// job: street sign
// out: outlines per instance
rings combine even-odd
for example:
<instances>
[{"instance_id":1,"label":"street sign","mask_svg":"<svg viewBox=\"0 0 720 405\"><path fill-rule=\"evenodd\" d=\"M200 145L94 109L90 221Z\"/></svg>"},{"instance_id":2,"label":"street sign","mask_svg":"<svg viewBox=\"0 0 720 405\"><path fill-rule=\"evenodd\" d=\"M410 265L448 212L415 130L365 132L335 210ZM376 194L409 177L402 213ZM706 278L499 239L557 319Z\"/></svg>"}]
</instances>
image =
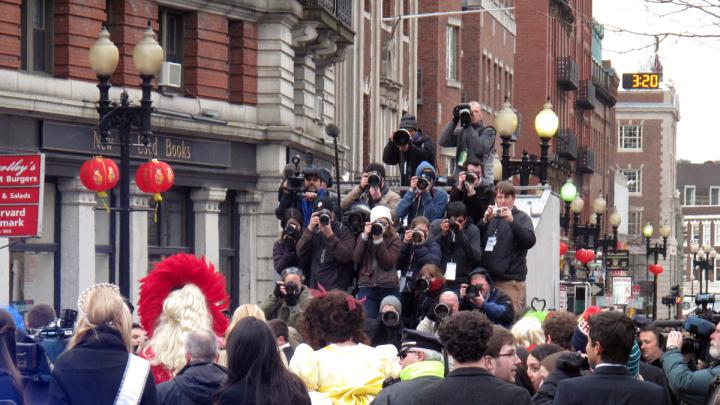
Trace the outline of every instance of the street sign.
<instances>
[{"instance_id":1,"label":"street sign","mask_svg":"<svg viewBox=\"0 0 720 405\"><path fill-rule=\"evenodd\" d=\"M639 296L641 291L641 286L636 284L632 286L632 296L635 297Z\"/></svg>"},{"instance_id":2,"label":"street sign","mask_svg":"<svg viewBox=\"0 0 720 405\"><path fill-rule=\"evenodd\" d=\"M606 263L606 268L609 273L616 271L629 272L629 250L614 250L616 251L607 252Z\"/></svg>"},{"instance_id":3,"label":"street sign","mask_svg":"<svg viewBox=\"0 0 720 405\"><path fill-rule=\"evenodd\" d=\"M591 283L591 294L592 296L596 296L603 292L604 290L602 286L594 283Z\"/></svg>"},{"instance_id":4,"label":"street sign","mask_svg":"<svg viewBox=\"0 0 720 405\"><path fill-rule=\"evenodd\" d=\"M567 286L562 284L558 287L560 287L559 292L560 292L559 297L559 301L558 310L567 310Z\"/></svg>"},{"instance_id":5,"label":"street sign","mask_svg":"<svg viewBox=\"0 0 720 405\"><path fill-rule=\"evenodd\" d=\"M0 237L33 237L40 236L42 229L42 216L44 180L44 154L33 154L31 155L0 155Z\"/></svg>"}]
</instances>

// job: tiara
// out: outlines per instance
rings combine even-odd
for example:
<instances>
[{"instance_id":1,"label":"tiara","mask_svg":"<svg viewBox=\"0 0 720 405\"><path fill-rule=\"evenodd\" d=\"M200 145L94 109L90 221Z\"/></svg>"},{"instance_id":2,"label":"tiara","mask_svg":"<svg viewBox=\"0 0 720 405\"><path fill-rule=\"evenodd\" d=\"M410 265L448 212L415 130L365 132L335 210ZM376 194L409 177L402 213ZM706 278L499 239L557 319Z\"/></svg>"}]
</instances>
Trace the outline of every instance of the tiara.
<instances>
[{"instance_id":1,"label":"tiara","mask_svg":"<svg viewBox=\"0 0 720 405\"><path fill-rule=\"evenodd\" d=\"M99 288L106 288L111 290L116 293L120 294L120 290L117 285L110 283L98 283L88 287L79 295L77 303L78 310L84 317L85 313L83 309L87 295L92 291Z\"/></svg>"}]
</instances>

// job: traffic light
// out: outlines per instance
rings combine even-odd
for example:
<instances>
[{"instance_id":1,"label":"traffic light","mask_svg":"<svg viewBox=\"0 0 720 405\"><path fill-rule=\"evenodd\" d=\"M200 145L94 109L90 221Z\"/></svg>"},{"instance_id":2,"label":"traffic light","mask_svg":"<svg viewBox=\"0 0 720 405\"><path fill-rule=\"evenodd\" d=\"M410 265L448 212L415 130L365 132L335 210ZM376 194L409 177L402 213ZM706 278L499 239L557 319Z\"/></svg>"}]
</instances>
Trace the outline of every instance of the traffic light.
<instances>
[{"instance_id":1,"label":"traffic light","mask_svg":"<svg viewBox=\"0 0 720 405\"><path fill-rule=\"evenodd\" d=\"M670 295L672 295L676 297L680 297L681 296L679 286L677 283L676 285L672 285L670 288Z\"/></svg>"}]
</instances>

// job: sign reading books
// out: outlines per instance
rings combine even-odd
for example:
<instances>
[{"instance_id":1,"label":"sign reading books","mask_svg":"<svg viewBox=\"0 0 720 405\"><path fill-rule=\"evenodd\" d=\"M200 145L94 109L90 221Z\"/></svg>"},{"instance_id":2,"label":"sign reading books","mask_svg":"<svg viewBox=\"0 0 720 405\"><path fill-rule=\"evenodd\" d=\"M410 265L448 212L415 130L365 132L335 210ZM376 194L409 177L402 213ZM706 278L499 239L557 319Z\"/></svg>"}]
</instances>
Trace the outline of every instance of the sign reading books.
<instances>
[{"instance_id":1,"label":"sign reading books","mask_svg":"<svg viewBox=\"0 0 720 405\"><path fill-rule=\"evenodd\" d=\"M37 237L41 235L44 180L44 154L31 154L29 155L0 155L0 237Z\"/></svg>"}]
</instances>

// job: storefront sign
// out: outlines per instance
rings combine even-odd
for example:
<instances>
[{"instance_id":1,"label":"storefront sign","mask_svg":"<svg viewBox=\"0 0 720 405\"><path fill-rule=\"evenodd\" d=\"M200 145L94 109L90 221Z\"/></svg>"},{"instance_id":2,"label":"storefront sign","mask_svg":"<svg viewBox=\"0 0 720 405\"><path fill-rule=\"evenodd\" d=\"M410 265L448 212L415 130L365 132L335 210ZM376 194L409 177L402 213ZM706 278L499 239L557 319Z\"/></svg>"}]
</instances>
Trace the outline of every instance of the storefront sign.
<instances>
[{"instance_id":1,"label":"storefront sign","mask_svg":"<svg viewBox=\"0 0 720 405\"><path fill-rule=\"evenodd\" d=\"M36 237L41 235L44 176L44 154L34 154L32 155L0 155L0 237Z\"/></svg>"},{"instance_id":2,"label":"storefront sign","mask_svg":"<svg viewBox=\"0 0 720 405\"><path fill-rule=\"evenodd\" d=\"M607 252L606 265L608 271L622 271L626 272L629 271L629 250L617 250L615 251Z\"/></svg>"},{"instance_id":3,"label":"storefront sign","mask_svg":"<svg viewBox=\"0 0 720 405\"><path fill-rule=\"evenodd\" d=\"M614 304L619 305L627 305L632 292L632 277L613 277L612 281L614 301Z\"/></svg>"}]
</instances>

